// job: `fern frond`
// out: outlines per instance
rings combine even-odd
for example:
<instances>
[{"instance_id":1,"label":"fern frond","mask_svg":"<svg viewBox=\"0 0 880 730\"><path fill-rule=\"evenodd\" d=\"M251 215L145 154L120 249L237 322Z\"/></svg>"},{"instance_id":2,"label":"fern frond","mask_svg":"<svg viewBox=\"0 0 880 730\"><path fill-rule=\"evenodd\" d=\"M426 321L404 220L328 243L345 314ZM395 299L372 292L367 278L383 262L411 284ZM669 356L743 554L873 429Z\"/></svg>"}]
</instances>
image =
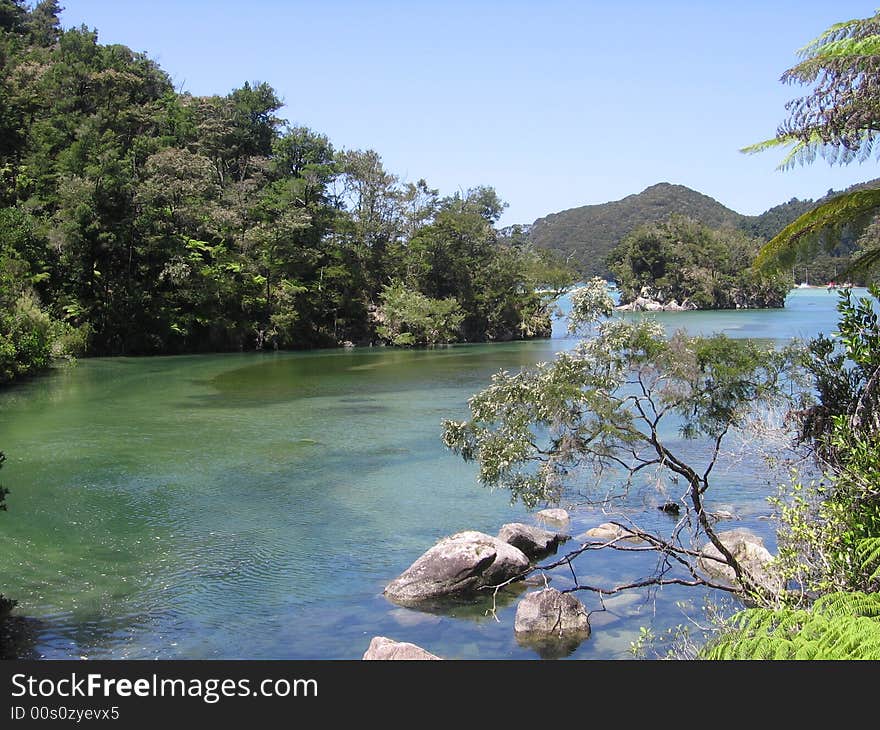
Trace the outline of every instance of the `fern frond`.
<instances>
[{"instance_id":1,"label":"fern frond","mask_svg":"<svg viewBox=\"0 0 880 730\"><path fill-rule=\"evenodd\" d=\"M809 57L820 53L822 49L839 41L856 38L866 35L873 35L872 31L877 25L878 14L871 18L865 19L852 19L836 23L828 28L824 32L801 48L797 50L797 55L801 57Z\"/></svg>"},{"instance_id":2,"label":"fern frond","mask_svg":"<svg viewBox=\"0 0 880 730\"><path fill-rule=\"evenodd\" d=\"M798 142L798 138L792 134L782 134L775 137L743 147L739 151L746 154L756 154L774 148L779 147Z\"/></svg>"},{"instance_id":3,"label":"fern frond","mask_svg":"<svg viewBox=\"0 0 880 730\"><path fill-rule=\"evenodd\" d=\"M863 38L841 38L827 42L816 50L813 56L822 59L826 59L843 57L851 58L880 55L880 35L870 35Z\"/></svg>"},{"instance_id":4,"label":"fern frond","mask_svg":"<svg viewBox=\"0 0 880 730\"><path fill-rule=\"evenodd\" d=\"M829 619L850 616L876 618L880 618L880 594L860 592L835 592L824 595L815 602L812 608L812 613Z\"/></svg>"},{"instance_id":5,"label":"fern frond","mask_svg":"<svg viewBox=\"0 0 880 730\"><path fill-rule=\"evenodd\" d=\"M863 133L861 143L854 149L826 143L818 129L813 129L806 140L799 134L780 132L776 137L743 147L739 151L745 154L756 154L775 148L790 146L789 150L776 167L777 170L787 170L799 165L811 164L820 155L831 164L846 164L857 159L863 161L872 155L876 133L867 131Z\"/></svg>"},{"instance_id":6,"label":"fern frond","mask_svg":"<svg viewBox=\"0 0 880 730\"><path fill-rule=\"evenodd\" d=\"M862 539L857 543L855 551L856 555L865 571L870 571L870 580L880 580L880 537ZM880 249L874 252L880 261Z\"/></svg>"},{"instance_id":7,"label":"fern frond","mask_svg":"<svg viewBox=\"0 0 880 730\"><path fill-rule=\"evenodd\" d=\"M870 220L870 216L880 210L880 188L870 188L848 192L837 196L802 215L783 229L760 250L755 262L756 268L767 270L791 265L820 232L846 224L861 228Z\"/></svg>"},{"instance_id":8,"label":"fern frond","mask_svg":"<svg viewBox=\"0 0 880 730\"><path fill-rule=\"evenodd\" d=\"M866 273L877 268L880 264L880 248L876 248L858 254L854 254L847 266L841 273L839 278L843 280L850 279L856 275Z\"/></svg>"},{"instance_id":9,"label":"fern frond","mask_svg":"<svg viewBox=\"0 0 880 730\"><path fill-rule=\"evenodd\" d=\"M706 645L699 655L706 659L825 659L880 659L880 594L856 592L838 592L825 595L816 601L811 610L789 610L750 609L737 613L730 621L731 629Z\"/></svg>"}]
</instances>

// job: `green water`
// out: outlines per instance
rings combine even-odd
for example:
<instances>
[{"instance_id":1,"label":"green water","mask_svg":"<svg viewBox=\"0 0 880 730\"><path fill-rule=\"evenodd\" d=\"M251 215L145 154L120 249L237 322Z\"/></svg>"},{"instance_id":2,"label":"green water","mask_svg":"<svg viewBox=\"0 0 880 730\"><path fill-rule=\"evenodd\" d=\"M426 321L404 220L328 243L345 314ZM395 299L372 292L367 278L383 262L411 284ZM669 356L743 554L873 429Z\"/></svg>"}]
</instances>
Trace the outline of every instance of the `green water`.
<instances>
[{"instance_id":1,"label":"green water","mask_svg":"<svg viewBox=\"0 0 880 730\"><path fill-rule=\"evenodd\" d=\"M382 348L295 353L89 359L0 392L0 446L8 455L1 482L11 489L8 513L0 513L0 590L20 603L2 633L6 657L358 659L376 634L413 642L448 658L533 659L539 656L513 638L514 593L501 598L493 617L485 601L433 613L397 607L381 596L383 587L440 537L468 528L493 533L506 521L533 521L527 510L477 485L474 468L442 448L440 420L465 417L467 397L486 385L491 373L527 366L573 344L559 321L554 339L536 342L457 346L428 351L400 351ZM834 330L836 296L823 290L793 291L785 310L661 314L668 327L782 339ZM666 589L658 593L614 597L593 620L593 636L568 655L572 658L625 659L641 625L659 630L682 621L681 603L700 605L699 592ZM772 546L764 479L741 466L718 479L716 503L734 510ZM643 575L652 565L628 555L593 555L580 578L619 582ZM574 510L570 533L577 534L607 518L585 507ZM632 503L649 521L667 519L650 504ZM557 570L553 585L562 586L571 578Z\"/></svg>"}]
</instances>

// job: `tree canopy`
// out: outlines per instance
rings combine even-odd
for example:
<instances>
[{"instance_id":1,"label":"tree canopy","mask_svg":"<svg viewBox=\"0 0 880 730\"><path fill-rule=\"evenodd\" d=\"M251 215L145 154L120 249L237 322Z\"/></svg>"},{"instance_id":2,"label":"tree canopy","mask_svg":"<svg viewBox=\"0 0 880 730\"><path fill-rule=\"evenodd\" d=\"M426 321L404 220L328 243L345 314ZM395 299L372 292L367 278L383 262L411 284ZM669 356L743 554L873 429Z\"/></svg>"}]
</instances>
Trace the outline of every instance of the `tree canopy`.
<instances>
[{"instance_id":1,"label":"tree canopy","mask_svg":"<svg viewBox=\"0 0 880 730\"><path fill-rule=\"evenodd\" d=\"M609 266L620 291L620 302L625 304L643 296L665 305L673 301L700 309L718 309L782 307L792 283L790 276L769 275L753 272L751 265L761 243L735 228L712 229L686 216L672 216L666 220L641 226L624 238L608 257Z\"/></svg>"},{"instance_id":2,"label":"tree canopy","mask_svg":"<svg viewBox=\"0 0 880 730\"><path fill-rule=\"evenodd\" d=\"M603 279L595 278L574 293L570 327L584 335L576 349L558 353L554 361L514 373L498 372L489 386L469 399L470 418L444 421L444 445L479 465L479 480L489 487L503 487L528 506L558 501L569 493L583 493L590 500L612 508L637 480L662 482L668 479L681 486L673 497L683 514L667 534L652 533L630 523L626 528L664 556L662 569L641 585L709 585L730 590L706 577L698 565L700 538L711 542L736 575L740 590L766 597L772 593L766 581L750 572L720 539L704 503L725 438L744 426L754 409L786 403L796 351L723 336L693 337L678 331L667 337L659 323L644 316L631 321L612 315L613 304ZM579 583L575 589L611 593L635 586L597 586ZM565 559L570 560L604 541L588 541ZM705 448L687 450L687 442L701 442Z\"/></svg>"},{"instance_id":3,"label":"tree canopy","mask_svg":"<svg viewBox=\"0 0 880 730\"><path fill-rule=\"evenodd\" d=\"M0 383L41 369L54 355L71 348L92 355L171 353L272 348L302 348L383 342L374 313L389 285L402 285L415 297L457 301L462 315L443 339L475 341L546 336L550 296L540 295L543 255L524 241L503 241L495 226L505 205L493 188L482 185L444 197L425 181L407 182L385 168L378 151L337 149L326 135L278 116L284 102L268 82L252 79L224 95L202 96L176 92L166 72L153 60L122 45L101 45L96 31L84 27L61 29L58 3L46 0L33 7L7 0L0 4L0 291Z\"/></svg>"}]
</instances>

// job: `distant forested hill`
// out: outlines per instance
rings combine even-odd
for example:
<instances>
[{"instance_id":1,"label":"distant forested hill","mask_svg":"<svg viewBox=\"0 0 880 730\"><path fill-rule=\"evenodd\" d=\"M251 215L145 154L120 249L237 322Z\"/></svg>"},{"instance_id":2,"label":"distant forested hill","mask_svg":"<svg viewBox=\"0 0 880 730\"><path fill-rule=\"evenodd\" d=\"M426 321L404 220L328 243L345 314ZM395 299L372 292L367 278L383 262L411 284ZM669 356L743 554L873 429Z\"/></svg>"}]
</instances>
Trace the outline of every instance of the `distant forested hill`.
<instances>
[{"instance_id":1,"label":"distant forested hill","mask_svg":"<svg viewBox=\"0 0 880 730\"><path fill-rule=\"evenodd\" d=\"M585 275L608 275L607 256L623 237L641 225L663 220L674 214L685 215L713 228L737 228L753 236L768 240L786 225L821 201L793 199L756 216L743 215L725 206L713 198L685 186L661 182L622 199L601 204L583 206L548 215L535 221L527 230L528 239L537 247L549 249L571 259ZM871 186L880 181L876 180L853 187ZM836 193L830 189L826 197Z\"/></svg>"}]
</instances>

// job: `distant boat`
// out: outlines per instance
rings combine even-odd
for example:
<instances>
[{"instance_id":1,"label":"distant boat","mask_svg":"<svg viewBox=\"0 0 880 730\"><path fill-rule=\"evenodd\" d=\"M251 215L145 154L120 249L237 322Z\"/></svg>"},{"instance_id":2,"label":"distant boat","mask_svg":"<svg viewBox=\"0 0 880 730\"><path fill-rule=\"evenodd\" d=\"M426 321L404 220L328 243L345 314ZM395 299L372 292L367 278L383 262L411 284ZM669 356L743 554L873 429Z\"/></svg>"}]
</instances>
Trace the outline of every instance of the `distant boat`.
<instances>
[{"instance_id":1,"label":"distant boat","mask_svg":"<svg viewBox=\"0 0 880 730\"><path fill-rule=\"evenodd\" d=\"M796 288L801 289L810 288L811 286L809 283L805 282L800 282L802 283L798 284Z\"/></svg>"}]
</instances>

